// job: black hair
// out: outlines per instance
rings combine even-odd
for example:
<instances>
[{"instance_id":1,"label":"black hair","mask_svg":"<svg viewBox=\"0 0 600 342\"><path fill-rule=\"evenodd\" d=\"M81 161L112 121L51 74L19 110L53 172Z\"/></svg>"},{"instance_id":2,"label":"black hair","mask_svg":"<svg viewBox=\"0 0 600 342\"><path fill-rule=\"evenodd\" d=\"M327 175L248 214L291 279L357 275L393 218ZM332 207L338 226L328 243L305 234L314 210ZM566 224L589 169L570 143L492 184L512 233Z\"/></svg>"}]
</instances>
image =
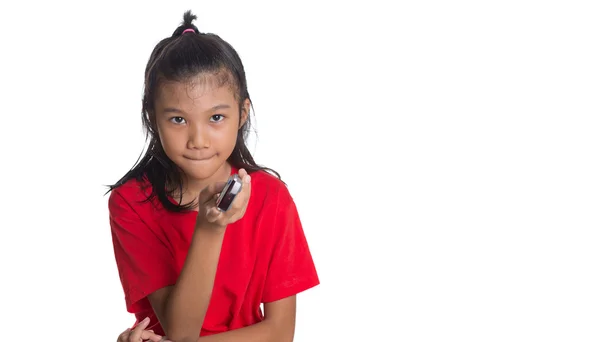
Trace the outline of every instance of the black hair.
<instances>
[{"instance_id":1,"label":"black hair","mask_svg":"<svg viewBox=\"0 0 600 342\"><path fill-rule=\"evenodd\" d=\"M197 17L188 10L184 14L182 24L173 32L172 36L161 40L152 51L145 70L145 83L142 104L142 121L148 144L145 154L136 163L116 184L110 185L107 193L132 179L142 180L145 176L153 188L148 200L156 196L167 210L178 212L191 209L196 203L181 204L181 196L178 204L172 203L168 197L177 189L182 193L183 183L182 170L168 158L161 145L156 125L156 119L154 106L160 81L186 82L203 73L216 76L220 86L229 85L234 91L234 95L239 104L239 113L241 118L244 100L248 99L252 103L249 96L244 68L241 60L235 49L216 34L199 32L198 28L192 23ZM271 169L257 165L246 145L246 141L251 125L249 114L248 119L238 131L236 143L232 153L227 160L234 167L243 168L250 173L258 171L269 171L281 179L278 173Z\"/></svg>"}]
</instances>

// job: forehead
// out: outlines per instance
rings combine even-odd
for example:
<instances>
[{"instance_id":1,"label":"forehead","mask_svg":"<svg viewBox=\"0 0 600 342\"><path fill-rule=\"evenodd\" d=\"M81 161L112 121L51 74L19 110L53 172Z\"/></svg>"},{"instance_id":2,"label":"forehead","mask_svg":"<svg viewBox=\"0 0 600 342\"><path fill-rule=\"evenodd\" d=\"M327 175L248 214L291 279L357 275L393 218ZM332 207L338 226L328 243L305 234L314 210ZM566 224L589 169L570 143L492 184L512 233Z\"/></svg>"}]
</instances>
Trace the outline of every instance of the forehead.
<instances>
[{"instance_id":1,"label":"forehead","mask_svg":"<svg viewBox=\"0 0 600 342\"><path fill-rule=\"evenodd\" d=\"M173 81L162 81L157 92L156 103L157 109L161 107L173 107L190 110L206 110L220 104L229 104L233 108L236 101L232 87L227 82L223 82L217 75L199 75L183 82Z\"/></svg>"}]
</instances>

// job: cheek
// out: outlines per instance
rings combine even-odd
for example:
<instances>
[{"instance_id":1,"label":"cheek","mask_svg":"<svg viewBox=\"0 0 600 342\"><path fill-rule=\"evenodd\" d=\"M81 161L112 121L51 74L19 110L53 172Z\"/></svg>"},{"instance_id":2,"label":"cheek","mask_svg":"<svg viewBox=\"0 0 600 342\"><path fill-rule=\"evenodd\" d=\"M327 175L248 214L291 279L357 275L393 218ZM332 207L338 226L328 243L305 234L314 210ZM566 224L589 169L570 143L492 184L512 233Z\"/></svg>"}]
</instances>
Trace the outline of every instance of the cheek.
<instances>
[{"instance_id":1,"label":"cheek","mask_svg":"<svg viewBox=\"0 0 600 342\"><path fill-rule=\"evenodd\" d=\"M158 131L161 144L166 153L169 154L169 152L177 151L182 149L182 143L185 148L185 134L176 131L171 129L166 129L159 126Z\"/></svg>"},{"instance_id":2,"label":"cheek","mask_svg":"<svg viewBox=\"0 0 600 342\"><path fill-rule=\"evenodd\" d=\"M237 131L238 133L237 127L231 126L230 126L223 132L223 136L225 137L226 144L229 149L233 149L235 145L237 136Z\"/></svg>"}]
</instances>

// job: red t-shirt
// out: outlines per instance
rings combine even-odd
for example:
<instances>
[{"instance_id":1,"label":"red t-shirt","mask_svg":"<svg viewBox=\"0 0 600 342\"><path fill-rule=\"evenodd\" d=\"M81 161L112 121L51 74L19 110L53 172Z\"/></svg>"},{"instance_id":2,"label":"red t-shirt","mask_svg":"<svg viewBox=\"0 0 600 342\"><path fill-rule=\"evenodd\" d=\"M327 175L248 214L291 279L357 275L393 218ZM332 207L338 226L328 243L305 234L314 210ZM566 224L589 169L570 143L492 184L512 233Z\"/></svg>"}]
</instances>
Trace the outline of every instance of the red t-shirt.
<instances>
[{"instance_id":1,"label":"red t-shirt","mask_svg":"<svg viewBox=\"0 0 600 342\"><path fill-rule=\"evenodd\" d=\"M260 304L275 301L301 292L319 284L319 280L294 202L286 186L277 178L263 171L258 171L251 174L252 191L244 217L228 226L225 233L211 298L200 336L215 334L255 324L263 320ZM127 311L135 314L138 322L147 316L152 319L148 328L158 334L165 335L146 297L150 294L164 287L175 284L182 268L190 245L197 213L193 211L174 213L166 210L157 199L144 201L151 190L149 182L133 179L111 192L108 203L115 256L120 278L124 291ZM232 174L238 171L232 167Z\"/></svg>"}]
</instances>

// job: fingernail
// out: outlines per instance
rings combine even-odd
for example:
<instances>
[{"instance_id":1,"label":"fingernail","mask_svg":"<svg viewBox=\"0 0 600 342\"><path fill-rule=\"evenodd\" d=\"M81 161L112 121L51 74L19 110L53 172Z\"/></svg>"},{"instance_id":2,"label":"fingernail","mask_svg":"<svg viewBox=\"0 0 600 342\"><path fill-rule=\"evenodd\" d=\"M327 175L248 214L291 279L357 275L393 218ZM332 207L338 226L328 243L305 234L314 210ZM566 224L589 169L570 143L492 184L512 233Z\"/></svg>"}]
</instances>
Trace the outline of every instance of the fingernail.
<instances>
[{"instance_id":1,"label":"fingernail","mask_svg":"<svg viewBox=\"0 0 600 342\"><path fill-rule=\"evenodd\" d=\"M248 175L245 177L245 181L246 183L250 183L251 179L250 175Z\"/></svg>"},{"instance_id":2,"label":"fingernail","mask_svg":"<svg viewBox=\"0 0 600 342\"><path fill-rule=\"evenodd\" d=\"M145 323L149 322L150 318L149 320L149 317L146 317L145 319L141 321L141 323Z\"/></svg>"}]
</instances>

